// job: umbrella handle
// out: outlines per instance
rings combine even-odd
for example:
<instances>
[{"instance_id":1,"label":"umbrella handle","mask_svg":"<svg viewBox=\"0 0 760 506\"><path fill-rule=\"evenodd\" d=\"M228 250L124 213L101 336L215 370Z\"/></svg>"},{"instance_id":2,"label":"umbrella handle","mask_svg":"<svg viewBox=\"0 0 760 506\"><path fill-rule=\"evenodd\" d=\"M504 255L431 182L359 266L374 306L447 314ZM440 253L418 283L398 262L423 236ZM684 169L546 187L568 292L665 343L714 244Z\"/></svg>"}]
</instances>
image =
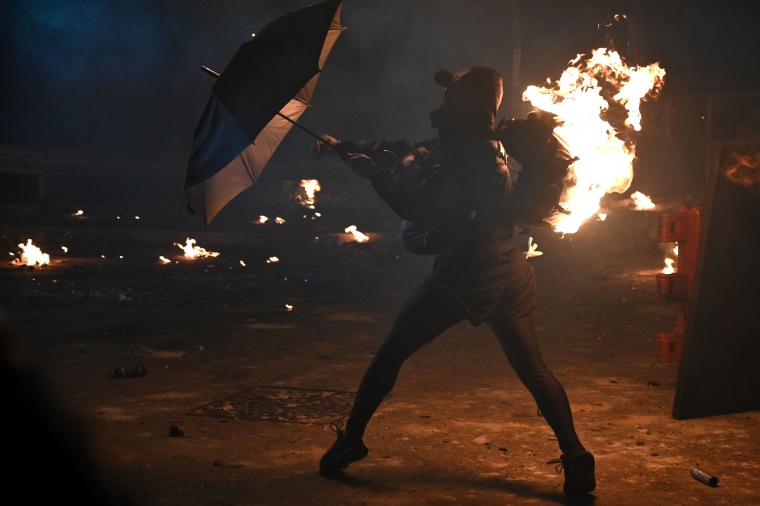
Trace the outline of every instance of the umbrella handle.
<instances>
[{"instance_id":1,"label":"umbrella handle","mask_svg":"<svg viewBox=\"0 0 760 506\"><path fill-rule=\"evenodd\" d=\"M326 140L321 136L294 120L285 115L278 111L277 115L291 123L293 125L299 128L308 134L321 141L325 143L334 149L340 154L342 154L341 149L337 146ZM202 70L210 75L215 78L219 78L220 74L217 72L206 66L201 66L201 70Z\"/></svg>"}]
</instances>

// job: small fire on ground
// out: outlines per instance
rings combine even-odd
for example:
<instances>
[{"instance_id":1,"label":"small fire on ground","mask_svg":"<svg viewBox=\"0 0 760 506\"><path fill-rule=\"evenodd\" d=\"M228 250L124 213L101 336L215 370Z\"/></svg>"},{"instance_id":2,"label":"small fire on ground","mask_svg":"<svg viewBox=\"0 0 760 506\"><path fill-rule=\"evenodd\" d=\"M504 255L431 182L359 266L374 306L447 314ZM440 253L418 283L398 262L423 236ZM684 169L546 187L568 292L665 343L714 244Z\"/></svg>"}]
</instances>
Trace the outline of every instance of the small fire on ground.
<instances>
[{"instance_id":1,"label":"small fire on ground","mask_svg":"<svg viewBox=\"0 0 760 506\"><path fill-rule=\"evenodd\" d=\"M314 179L305 179L301 181L300 185L304 192L304 194L298 196L299 202L304 206L310 209L315 209L315 194L321 190L318 180Z\"/></svg>"},{"instance_id":2,"label":"small fire on ground","mask_svg":"<svg viewBox=\"0 0 760 506\"><path fill-rule=\"evenodd\" d=\"M22 243L17 246L21 249L20 258L16 258L11 262L15 265L23 266L21 265L30 266L45 265L50 263L50 258L48 254L42 252L41 249L33 244L31 239L28 239L26 244Z\"/></svg>"},{"instance_id":3,"label":"small fire on ground","mask_svg":"<svg viewBox=\"0 0 760 506\"><path fill-rule=\"evenodd\" d=\"M362 243L369 241L369 237L358 230L354 224L344 229L344 233L349 233L353 235L353 239L357 242Z\"/></svg>"},{"instance_id":4,"label":"small fire on ground","mask_svg":"<svg viewBox=\"0 0 760 506\"><path fill-rule=\"evenodd\" d=\"M196 245L197 241L191 238L186 238L186 243L183 245L175 242L174 245L178 247L184 251L185 258L193 258L191 259L202 257L216 257L221 254L218 252L207 251L207 250L201 247Z\"/></svg>"}]
</instances>

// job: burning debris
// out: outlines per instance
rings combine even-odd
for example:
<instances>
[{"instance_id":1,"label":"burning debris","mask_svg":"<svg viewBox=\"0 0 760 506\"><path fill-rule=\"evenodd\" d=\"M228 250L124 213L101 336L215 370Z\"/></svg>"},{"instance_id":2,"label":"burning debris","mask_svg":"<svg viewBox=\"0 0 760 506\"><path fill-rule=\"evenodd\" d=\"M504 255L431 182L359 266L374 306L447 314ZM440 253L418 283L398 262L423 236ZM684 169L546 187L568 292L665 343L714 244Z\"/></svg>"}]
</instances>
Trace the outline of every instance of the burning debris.
<instances>
[{"instance_id":1,"label":"burning debris","mask_svg":"<svg viewBox=\"0 0 760 506\"><path fill-rule=\"evenodd\" d=\"M554 129L554 135L575 161L570 166L559 205L569 213L552 216L551 224L558 233L575 233L583 223L599 212L600 201L605 194L614 192L623 193L630 187L633 176L632 164L635 157L635 142L619 137L626 130L641 131L640 102L648 97L655 97L663 86L665 71L657 63L644 67L629 68L621 59L617 52L600 48L592 51L591 57L578 56L551 87L529 86L522 97L538 109L554 114L559 125ZM623 125L617 129L610 124L612 106L624 109Z\"/></svg>"},{"instance_id":2,"label":"burning debris","mask_svg":"<svg viewBox=\"0 0 760 506\"><path fill-rule=\"evenodd\" d=\"M186 244L184 245L175 242L174 245L178 247L184 251L185 258L190 258L192 259L200 257L216 257L221 254L217 252L210 252L199 246L196 246L196 239L186 238Z\"/></svg>"},{"instance_id":3,"label":"burning debris","mask_svg":"<svg viewBox=\"0 0 760 506\"><path fill-rule=\"evenodd\" d=\"M352 234L355 241L360 243L369 242L369 237L358 230L355 225L352 225L346 228L345 228L344 232L348 234Z\"/></svg>"},{"instance_id":4,"label":"burning debris","mask_svg":"<svg viewBox=\"0 0 760 506\"><path fill-rule=\"evenodd\" d=\"M42 252L41 249L33 244L31 239L28 239L26 244L21 243L18 246L21 250L20 258L16 258L11 262L15 265L32 267L50 264L50 258L48 254Z\"/></svg>"},{"instance_id":5,"label":"burning debris","mask_svg":"<svg viewBox=\"0 0 760 506\"><path fill-rule=\"evenodd\" d=\"M269 257L266 262L269 264L275 263L279 262L279 258L275 256L271 256L273 257Z\"/></svg>"}]
</instances>

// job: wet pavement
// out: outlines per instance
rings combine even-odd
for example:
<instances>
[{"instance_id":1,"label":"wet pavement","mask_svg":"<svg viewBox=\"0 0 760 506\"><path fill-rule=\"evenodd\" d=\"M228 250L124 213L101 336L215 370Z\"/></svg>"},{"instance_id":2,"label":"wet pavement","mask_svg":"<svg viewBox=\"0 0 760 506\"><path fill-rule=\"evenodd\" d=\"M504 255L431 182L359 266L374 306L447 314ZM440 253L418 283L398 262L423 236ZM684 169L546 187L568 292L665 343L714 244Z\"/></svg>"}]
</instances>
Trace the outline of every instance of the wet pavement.
<instances>
[{"instance_id":1,"label":"wet pavement","mask_svg":"<svg viewBox=\"0 0 760 506\"><path fill-rule=\"evenodd\" d=\"M22 373L43 387L38 399L18 388L18 399L6 399L5 423L19 433L10 462L45 461L55 471L60 455L30 455L28 438L41 440L50 425L81 443L80 449L91 453L111 492L126 505L316 505L563 504L562 477L548 461L559 457L556 441L487 329L462 323L419 352L403 367L397 386L371 422L365 440L371 452L336 481L318 476L317 461L333 440L330 422L348 411L350 397L402 301L430 269L431 259L405 253L392 232L369 233L370 241L359 245L340 231L260 229L243 233L194 231L198 244L220 256L186 261L173 242L184 240L188 232L150 227L74 227L69 223L39 223L15 220L1 230L10 251L29 234L53 259L50 265L29 270L4 262L0 268L2 302ZM662 248L656 241L656 213L620 212L564 238L542 230L531 234L545 255L532 259L540 287L536 320L545 361L568 390L581 440L596 455L598 488L593 496L571 503L610 505L760 504L760 413L752 412L681 421L671 418L678 364L657 361L656 336L675 329L678 307L656 298L655 275L663 265ZM25 490L30 497L53 491L56 481L49 474L28 479L43 486ZM717 488L701 483L690 475L696 467L720 478ZM74 420L72 432L67 434L65 420Z\"/></svg>"}]
</instances>

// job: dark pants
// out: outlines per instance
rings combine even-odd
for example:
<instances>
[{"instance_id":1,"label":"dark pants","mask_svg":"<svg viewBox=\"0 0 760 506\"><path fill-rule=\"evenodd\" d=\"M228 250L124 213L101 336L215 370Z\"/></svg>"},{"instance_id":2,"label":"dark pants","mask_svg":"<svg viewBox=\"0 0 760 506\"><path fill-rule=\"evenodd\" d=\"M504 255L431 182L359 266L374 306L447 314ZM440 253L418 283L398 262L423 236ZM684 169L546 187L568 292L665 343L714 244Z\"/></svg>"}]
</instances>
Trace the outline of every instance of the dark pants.
<instances>
[{"instance_id":1,"label":"dark pants","mask_svg":"<svg viewBox=\"0 0 760 506\"><path fill-rule=\"evenodd\" d=\"M385 397L391 392L403 363L416 351L456 324L467 318L468 314L463 303L449 291L439 286L426 285L416 290L402 307L388 335L373 359L362 380L346 428L346 435L362 437L370 419ZM571 455L584 450L577 437L567 396L562 386L545 365L540 354L535 333L532 314L528 313L520 316L505 316L493 315L485 320L498 339L517 375L533 396L542 414L556 435L561 449L565 455Z\"/></svg>"}]
</instances>

